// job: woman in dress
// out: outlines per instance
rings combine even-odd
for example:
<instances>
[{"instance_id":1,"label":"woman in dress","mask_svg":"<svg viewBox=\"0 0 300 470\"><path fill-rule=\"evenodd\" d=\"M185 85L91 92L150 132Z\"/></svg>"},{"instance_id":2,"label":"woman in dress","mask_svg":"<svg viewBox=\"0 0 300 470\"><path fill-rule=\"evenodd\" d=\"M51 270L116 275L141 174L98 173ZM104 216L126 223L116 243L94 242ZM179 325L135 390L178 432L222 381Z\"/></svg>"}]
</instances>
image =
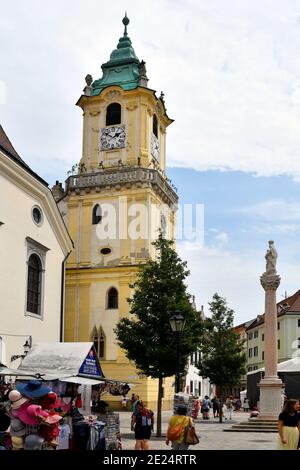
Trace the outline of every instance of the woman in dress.
<instances>
[{"instance_id":1,"label":"woman in dress","mask_svg":"<svg viewBox=\"0 0 300 470\"><path fill-rule=\"evenodd\" d=\"M151 437L151 433L153 429L154 423L154 413L148 409L143 401L138 401L136 405L136 412L132 414L132 419L131 428L135 433L135 437L136 441L135 450L149 450L149 441Z\"/></svg>"},{"instance_id":2,"label":"woman in dress","mask_svg":"<svg viewBox=\"0 0 300 470\"><path fill-rule=\"evenodd\" d=\"M282 412L280 414L278 420L279 444L279 450L297 450L298 447L299 437L300 424L298 411L300 407L299 401L290 399L286 402Z\"/></svg>"}]
</instances>

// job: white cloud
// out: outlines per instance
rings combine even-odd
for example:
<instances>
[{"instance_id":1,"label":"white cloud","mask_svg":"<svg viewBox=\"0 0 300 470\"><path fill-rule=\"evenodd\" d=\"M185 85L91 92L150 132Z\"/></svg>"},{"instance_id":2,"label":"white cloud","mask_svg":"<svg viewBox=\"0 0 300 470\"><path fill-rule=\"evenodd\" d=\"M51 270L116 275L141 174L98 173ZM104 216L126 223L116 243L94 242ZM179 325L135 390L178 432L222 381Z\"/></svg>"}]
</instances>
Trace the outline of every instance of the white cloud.
<instances>
[{"instance_id":1,"label":"white cloud","mask_svg":"<svg viewBox=\"0 0 300 470\"><path fill-rule=\"evenodd\" d=\"M300 224L295 224L289 223L283 224L279 223L273 224L264 224L253 226L251 229L256 232L262 234L268 234L273 236L275 234L280 234L287 235L291 236L298 235L300 231Z\"/></svg>"},{"instance_id":2,"label":"white cloud","mask_svg":"<svg viewBox=\"0 0 300 470\"><path fill-rule=\"evenodd\" d=\"M221 246L227 243L228 243L229 239L228 234L225 232L219 232L215 237L216 242Z\"/></svg>"},{"instance_id":3,"label":"white cloud","mask_svg":"<svg viewBox=\"0 0 300 470\"><path fill-rule=\"evenodd\" d=\"M225 169L255 172L260 175L289 174L300 180L300 63L298 56L300 45L300 3L296 0L245 0L238 2L234 0L189 0L185 2L164 0L128 0L126 6L131 22L128 29L138 57L146 60L150 87L165 91L168 114L176 120L168 132L168 164L200 169ZM122 33L123 2L116 0L107 7L107 1L92 0L87 4L82 0L70 0L47 2L17 0L12 3L5 2L1 5L0 58L2 66L0 79L7 89L6 105L1 105L2 122L17 148L27 161L44 174L62 172L80 159L82 124L81 111L73 106L83 90L85 75L89 72L97 79L101 74L100 65L107 60Z\"/></svg>"},{"instance_id":4,"label":"white cloud","mask_svg":"<svg viewBox=\"0 0 300 470\"><path fill-rule=\"evenodd\" d=\"M300 203L293 201L289 201L282 199L274 199L266 201L245 207L231 210L231 212L255 216L268 221L292 221L290 222L300 221Z\"/></svg>"}]
</instances>

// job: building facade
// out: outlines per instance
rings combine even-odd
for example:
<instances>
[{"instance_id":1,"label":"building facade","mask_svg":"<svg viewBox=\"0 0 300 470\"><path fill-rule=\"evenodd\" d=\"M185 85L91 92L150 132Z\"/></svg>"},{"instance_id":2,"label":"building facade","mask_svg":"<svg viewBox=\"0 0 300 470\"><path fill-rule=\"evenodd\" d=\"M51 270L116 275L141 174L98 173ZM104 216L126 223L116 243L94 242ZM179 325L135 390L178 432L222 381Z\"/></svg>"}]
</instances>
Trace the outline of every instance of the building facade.
<instances>
[{"instance_id":1,"label":"building facade","mask_svg":"<svg viewBox=\"0 0 300 470\"><path fill-rule=\"evenodd\" d=\"M198 350L191 354L189 358L188 363L187 373L185 377L185 393L195 396L195 397L204 398L206 395L210 397L215 394L215 387L210 382L209 378L205 378L199 375L199 369L196 367L199 362L201 356L201 352L202 351ZM203 306L201 306L200 315L201 321L205 320ZM193 305L195 312L196 310L195 297L193 297Z\"/></svg>"},{"instance_id":2,"label":"building facade","mask_svg":"<svg viewBox=\"0 0 300 470\"><path fill-rule=\"evenodd\" d=\"M298 355L300 347L300 289L294 294L277 303L277 328L278 338L277 342L278 356L278 362L282 362L292 358ZM247 366L248 372L264 367L264 315L258 315L256 319L252 321L246 330L247 336Z\"/></svg>"},{"instance_id":3,"label":"building facade","mask_svg":"<svg viewBox=\"0 0 300 470\"><path fill-rule=\"evenodd\" d=\"M0 362L13 368L19 365L21 355L35 342L50 341L61 341L63 328L64 286L64 261L73 248L72 243L54 198L46 182L31 170L18 154L0 125L0 295L1 301L0 318Z\"/></svg>"},{"instance_id":4,"label":"building facade","mask_svg":"<svg viewBox=\"0 0 300 470\"><path fill-rule=\"evenodd\" d=\"M84 92L76 104L83 110L83 136L82 157L74 173L67 179L65 193L61 195L61 187L58 182L54 189L58 195L60 208L76 248L68 259L66 275L66 294L65 341L94 341L106 378L137 382L134 392L154 407L157 399L157 382L151 379L139 377L133 364L128 361L116 342L114 329L118 321L129 313L128 299L132 292L130 286L135 280L140 265L155 254L152 243L157 237L160 229L167 238L175 239L175 210L178 199L165 174L166 160L166 129L173 121L167 116L163 95L158 98L153 90L148 88L145 63L137 58L127 31L128 19L125 15L123 22L125 29L116 49L110 54L110 60L102 65L103 77L95 81L87 74ZM174 393L172 386L174 379L165 379L163 406L168 408ZM119 408L119 397L109 397L111 406Z\"/></svg>"}]
</instances>

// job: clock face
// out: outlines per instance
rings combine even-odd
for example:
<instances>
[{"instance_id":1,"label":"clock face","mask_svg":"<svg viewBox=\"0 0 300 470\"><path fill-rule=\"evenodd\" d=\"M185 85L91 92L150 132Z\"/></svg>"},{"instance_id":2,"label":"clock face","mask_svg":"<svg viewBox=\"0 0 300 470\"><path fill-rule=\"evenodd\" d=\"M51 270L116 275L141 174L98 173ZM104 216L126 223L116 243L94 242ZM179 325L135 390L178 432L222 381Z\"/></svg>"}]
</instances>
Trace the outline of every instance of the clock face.
<instances>
[{"instance_id":1,"label":"clock face","mask_svg":"<svg viewBox=\"0 0 300 470\"><path fill-rule=\"evenodd\" d=\"M126 135L125 126L111 126L113 127L105 128L101 129L100 144L100 150L108 150L117 148L121 148L125 147Z\"/></svg>"},{"instance_id":2,"label":"clock face","mask_svg":"<svg viewBox=\"0 0 300 470\"><path fill-rule=\"evenodd\" d=\"M157 160L159 160L160 155L160 151L159 142L157 138L154 134L152 134L151 139L151 153L153 157Z\"/></svg>"}]
</instances>

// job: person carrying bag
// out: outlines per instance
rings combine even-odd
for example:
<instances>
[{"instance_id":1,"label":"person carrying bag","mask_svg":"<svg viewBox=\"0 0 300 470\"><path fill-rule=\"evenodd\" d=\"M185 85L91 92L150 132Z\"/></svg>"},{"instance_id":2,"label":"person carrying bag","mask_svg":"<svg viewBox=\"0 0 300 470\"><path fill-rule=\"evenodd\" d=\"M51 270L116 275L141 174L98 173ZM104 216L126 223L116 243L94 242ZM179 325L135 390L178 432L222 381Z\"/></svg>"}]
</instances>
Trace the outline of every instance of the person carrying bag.
<instances>
[{"instance_id":1,"label":"person carrying bag","mask_svg":"<svg viewBox=\"0 0 300 470\"><path fill-rule=\"evenodd\" d=\"M191 445L195 445L199 443L199 439L197 435L191 418L189 418L189 422L187 426L185 427L184 436L184 442L187 446Z\"/></svg>"},{"instance_id":2,"label":"person carrying bag","mask_svg":"<svg viewBox=\"0 0 300 470\"><path fill-rule=\"evenodd\" d=\"M175 415L171 417L168 428L167 433L167 437L166 442L167 446L171 440L173 450L188 450L189 445L193 445L199 442L199 440L196 435L192 420L192 419L187 416L187 407L184 405L178 405Z\"/></svg>"}]
</instances>

